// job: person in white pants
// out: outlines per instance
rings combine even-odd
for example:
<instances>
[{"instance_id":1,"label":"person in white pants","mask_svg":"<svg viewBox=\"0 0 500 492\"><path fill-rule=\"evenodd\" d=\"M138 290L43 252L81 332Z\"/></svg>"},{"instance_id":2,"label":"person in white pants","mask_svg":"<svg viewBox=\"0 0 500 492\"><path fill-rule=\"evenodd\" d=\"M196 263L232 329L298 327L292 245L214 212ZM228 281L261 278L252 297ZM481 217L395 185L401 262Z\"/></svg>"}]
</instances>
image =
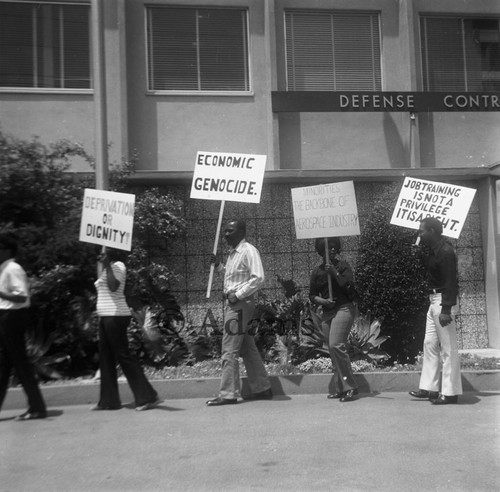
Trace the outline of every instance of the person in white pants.
<instances>
[{"instance_id":1,"label":"person in white pants","mask_svg":"<svg viewBox=\"0 0 500 492\"><path fill-rule=\"evenodd\" d=\"M421 399L429 399L433 405L458 404L458 395L462 395L462 388L456 331L456 325L452 311L452 307L456 304L458 290L457 271L457 259L453 247L442 235L443 228L441 222L435 218L429 217L422 220L419 229L419 236L422 244L428 246L428 253L424 259L424 263L427 271L427 278L430 289L429 296L430 304L427 315L424 349L423 366L418 390L409 392L411 396ZM440 389L440 373L441 375L441 392Z\"/></svg>"}]
</instances>

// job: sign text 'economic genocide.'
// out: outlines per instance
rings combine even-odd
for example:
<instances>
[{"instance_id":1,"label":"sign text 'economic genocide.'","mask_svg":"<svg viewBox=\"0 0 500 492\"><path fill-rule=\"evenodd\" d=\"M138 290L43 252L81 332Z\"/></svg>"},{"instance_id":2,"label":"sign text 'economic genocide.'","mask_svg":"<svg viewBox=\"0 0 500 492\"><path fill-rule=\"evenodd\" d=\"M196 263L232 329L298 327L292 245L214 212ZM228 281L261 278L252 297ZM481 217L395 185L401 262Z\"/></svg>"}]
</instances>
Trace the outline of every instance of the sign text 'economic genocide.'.
<instances>
[{"instance_id":1,"label":"sign text 'economic genocide.'","mask_svg":"<svg viewBox=\"0 0 500 492\"><path fill-rule=\"evenodd\" d=\"M353 181L342 182L292 189L292 201L296 234L297 239L318 238L337 236L360 235L357 205Z\"/></svg>"},{"instance_id":2,"label":"sign text 'economic genocide.'","mask_svg":"<svg viewBox=\"0 0 500 492\"><path fill-rule=\"evenodd\" d=\"M80 241L129 251L131 250L135 203L135 195L92 189L85 189L80 230Z\"/></svg>"},{"instance_id":3,"label":"sign text 'economic genocide.'","mask_svg":"<svg viewBox=\"0 0 500 492\"><path fill-rule=\"evenodd\" d=\"M255 203L260 203L262 186L266 163L266 155L261 155L211 152L201 152L197 154L190 198Z\"/></svg>"},{"instance_id":4,"label":"sign text 'economic genocide.'","mask_svg":"<svg viewBox=\"0 0 500 492\"><path fill-rule=\"evenodd\" d=\"M443 225L443 234L449 237L458 238L462 229L476 190L451 184L429 181L410 177L406 177L399 195L397 203L392 215L391 224L397 225L414 229L419 229L421 220L427 217L436 217Z\"/></svg>"}]
</instances>

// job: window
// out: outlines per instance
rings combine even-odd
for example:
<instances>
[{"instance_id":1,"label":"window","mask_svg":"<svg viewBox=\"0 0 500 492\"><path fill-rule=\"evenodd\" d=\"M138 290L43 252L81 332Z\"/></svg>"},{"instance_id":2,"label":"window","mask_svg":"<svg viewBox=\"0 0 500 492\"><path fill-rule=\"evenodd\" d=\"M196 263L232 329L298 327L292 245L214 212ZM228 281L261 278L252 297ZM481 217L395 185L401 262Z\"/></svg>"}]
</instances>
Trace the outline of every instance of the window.
<instances>
[{"instance_id":1,"label":"window","mask_svg":"<svg viewBox=\"0 0 500 492\"><path fill-rule=\"evenodd\" d=\"M421 17L421 39L423 78L424 89L429 91L500 91L500 30L499 19L487 18L478 19L433 17Z\"/></svg>"},{"instance_id":2,"label":"window","mask_svg":"<svg viewBox=\"0 0 500 492\"><path fill-rule=\"evenodd\" d=\"M78 89L91 87L90 72L90 48L89 21L90 9L88 5L70 5L64 4L2 2L0 6L0 87Z\"/></svg>"},{"instance_id":3,"label":"window","mask_svg":"<svg viewBox=\"0 0 500 492\"><path fill-rule=\"evenodd\" d=\"M380 33L378 15L374 13L310 11L289 11L285 12L287 83L287 89L291 91L381 91Z\"/></svg>"},{"instance_id":4,"label":"window","mask_svg":"<svg viewBox=\"0 0 500 492\"><path fill-rule=\"evenodd\" d=\"M246 10L236 9L211 9L150 7L147 12L148 58L149 90L160 91L249 91L248 44L247 21Z\"/></svg>"}]
</instances>

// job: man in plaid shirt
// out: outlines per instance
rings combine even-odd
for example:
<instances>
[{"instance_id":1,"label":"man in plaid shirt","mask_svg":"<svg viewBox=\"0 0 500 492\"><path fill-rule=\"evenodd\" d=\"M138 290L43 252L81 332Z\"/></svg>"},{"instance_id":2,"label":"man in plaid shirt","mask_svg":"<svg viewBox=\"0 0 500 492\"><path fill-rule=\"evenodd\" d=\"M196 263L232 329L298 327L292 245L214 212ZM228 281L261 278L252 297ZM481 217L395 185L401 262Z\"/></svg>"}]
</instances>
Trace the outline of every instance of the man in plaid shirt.
<instances>
[{"instance_id":1,"label":"man in plaid shirt","mask_svg":"<svg viewBox=\"0 0 500 492\"><path fill-rule=\"evenodd\" d=\"M249 328L248 324L252 319L255 308L255 302L254 295L262 285L264 281L264 272L259 252L255 247L246 241L246 225L243 220L229 222L225 228L224 236L230 248L226 265L219 264L214 256L212 259L217 269L224 274L225 323L222 344L222 376L219 394L217 398L207 401L207 406L218 406L237 403L237 399L240 395L239 356L243 358L247 373L251 394L242 398L250 400L259 400L272 399L273 395L270 382L268 376L252 335L248 333Z\"/></svg>"}]
</instances>

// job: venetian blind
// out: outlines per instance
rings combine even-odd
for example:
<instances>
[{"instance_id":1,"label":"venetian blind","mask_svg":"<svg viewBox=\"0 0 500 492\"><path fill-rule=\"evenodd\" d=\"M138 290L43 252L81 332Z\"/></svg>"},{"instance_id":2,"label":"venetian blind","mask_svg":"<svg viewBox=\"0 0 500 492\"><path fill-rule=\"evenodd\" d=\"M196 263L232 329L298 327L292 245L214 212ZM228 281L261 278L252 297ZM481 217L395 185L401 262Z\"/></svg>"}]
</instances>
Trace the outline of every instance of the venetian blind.
<instances>
[{"instance_id":1,"label":"venetian blind","mask_svg":"<svg viewBox=\"0 0 500 492\"><path fill-rule=\"evenodd\" d=\"M59 88L90 88L90 48L89 21L90 9L88 5L65 5L45 3L29 3L1 2L0 7L0 85L4 87Z\"/></svg>"},{"instance_id":2,"label":"venetian blind","mask_svg":"<svg viewBox=\"0 0 500 492\"><path fill-rule=\"evenodd\" d=\"M461 19L447 18L430 18L421 18L422 60L424 84L424 89L428 91L461 91L466 89L465 64Z\"/></svg>"},{"instance_id":3,"label":"venetian blind","mask_svg":"<svg viewBox=\"0 0 500 492\"><path fill-rule=\"evenodd\" d=\"M33 73L33 24L31 6L23 4L7 3L0 3L0 86L7 87L32 87L34 82Z\"/></svg>"},{"instance_id":4,"label":"venetian blind","mask_svg":"<svg viewBox=\"0 0 500 492\"><path fill-rule=\"evenodd\" d=\"M456 18L434 17L422 17L420 22L421 32L422 70L424 89L430 91L498 91L500 87L500 24L498 19L492 18Z\"/></svg>"},{"instance_id":5,"label":"venetian blind","mask_svg":"<svg viewBox=\"0 0 500 492\"><path fill-rule=\"evenodd\" d=\"M148 58L149 90L205 91L249 91L248 54L248 41L246 11L238 9L207 9L150 7L148 11Z\"/></svg>"},{"instance_id":6,"label":"venetian blind","mask_svg":"<svg viewBox=\"0 0 500 492\"><path fill-rule=\"evenodd\" d=\"M286 16L286 45L288 90L301 91L328 90L332 91L347 90L353 91L367 90L372 91L381 90L380 36L378 15L373 13L319 12L287 11Z\"/></svg>"}]
</instances>

